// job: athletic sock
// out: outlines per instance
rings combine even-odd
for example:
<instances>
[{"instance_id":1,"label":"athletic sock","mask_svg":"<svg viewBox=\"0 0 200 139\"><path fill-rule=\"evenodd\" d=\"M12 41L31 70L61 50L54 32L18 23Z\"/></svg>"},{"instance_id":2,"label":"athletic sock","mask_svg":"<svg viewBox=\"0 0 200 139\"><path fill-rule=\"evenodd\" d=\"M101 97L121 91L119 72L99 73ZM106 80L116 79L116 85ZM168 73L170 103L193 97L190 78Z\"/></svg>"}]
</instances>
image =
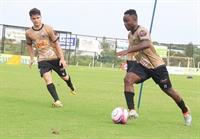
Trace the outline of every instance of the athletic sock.
<instances>
[{"instance_id":1,"label":"athletic sock","mask_svg":"<svg viewBox=\"0 0 200 139\"><path fill-rule=\"evenodd\" d=\"M50 84L49 85L48 83L47 88L53 98L55 102L58 100L59 100L56 90L56 89L53 83Z\"/></svg>"},{"instance_id":2,"label":"athletic sock","mask_svg":"<svg viewBox=\"0 0 200 139\"><path fill-rule=\"evenodd\" d=\"M72 83L71 80L70 76L68 74L69 78L70 79L66 80L65 81L69 87L70 87L73 92L74 90L74 88Z\"/></svg>"},{"instance_id":3,"label":"athletic sock","mask_svg":"<svg viewBox=\"0 0 200 139\"><path fill-rule=\"evenodd\" d=\"M134 109L134 95L136 95L132 92L130 92L124 91L126 102L129 110L132 109Z\"/></svg>"},{"instance_id":4,"label":"athletic sock","mask_svg":"<svg viewBox=\"0 0 200 139\"><path fill-rule=\"evenodd\" d=\"M182 113L186 113L188 111L183 100L181 98L181 101L177 103L177 104L182 111Z\"/></svg>"}]
</instances>

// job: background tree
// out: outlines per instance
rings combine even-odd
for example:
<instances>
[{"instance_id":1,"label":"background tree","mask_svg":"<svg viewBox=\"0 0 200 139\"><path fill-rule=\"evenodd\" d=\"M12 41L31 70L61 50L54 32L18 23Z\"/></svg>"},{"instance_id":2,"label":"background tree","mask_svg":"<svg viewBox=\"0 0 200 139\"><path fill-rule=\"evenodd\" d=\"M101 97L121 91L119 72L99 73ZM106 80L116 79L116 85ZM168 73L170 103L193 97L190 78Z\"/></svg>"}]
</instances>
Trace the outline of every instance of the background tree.
<instances>
[{"instance_id":1,"label":"background tree","mask_svg":"<svg viewBox=\"0 0 200 139\"><path fill-rule=\"evenodd\" d=\"M194 47L192 43L190 43L186 46L185 50L185 54L189 57L193 57L194 50L193 49Z\"/></svg>"},{"instance_id":2,"label":"background tree","mask_svg":"<svg viewBox=\"0 0 200 139\"><path fill-rule=\"evenodd\" d=\"M115 51L114 50L104 49L101 53L101 62L106 63L104 62L109 62L113 63L114 61L114 57L115 59L114 54L115 56Z\"/></svg>"},{"instance_id":3,"label":"background tree","mask_svg":"<svg viewBox=\"0 0 200 139\"><path fill-rule=\"evenodd\" d=\"M159 42L155 41L153 41L154 46L155 45L159 45Z\"/></svg>"},{"instance_id":4,"label":"background tree","mask_svg":"<svg viewBox=\"0 0 200 139\"><path fill-rule=\"evenodd\" d=\"M106 43L106 39L105 35L102 39L102 42L100 42L101 46L102 49L106 49L110 48L110 45L107 41Z\"/></svg>"},{"instance_id":5,"label":"background tree","mask_svg":"<svg viewBox=\"0 0 200 139\"><path fill-rule=\"evenodd\" d=\"M197 55L194 59L195 63L195 67L198 67L198 65L200 61L200 54L198 57Z\"/></svg>"},{"instance_id":6,"label":"background tree","mask_svg":"<svg viewBox=\"0 0 200 139\"><path fill-rule=\"evenodd\" d=\"M193 52L194 56L200 56L200 48L196 47L198 46L193 46L194 54Z\"/></svg>"}]
</instances>

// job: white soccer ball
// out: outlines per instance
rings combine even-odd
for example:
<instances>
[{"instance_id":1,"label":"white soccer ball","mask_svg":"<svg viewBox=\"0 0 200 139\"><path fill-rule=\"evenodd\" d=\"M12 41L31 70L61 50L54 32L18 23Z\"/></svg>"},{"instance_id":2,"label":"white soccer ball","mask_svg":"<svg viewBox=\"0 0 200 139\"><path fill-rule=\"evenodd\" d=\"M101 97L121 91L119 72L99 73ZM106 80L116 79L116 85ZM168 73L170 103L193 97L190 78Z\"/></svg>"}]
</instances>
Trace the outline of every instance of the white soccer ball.
<instances>
[{"instance_id":1,"label":"white soccer ball","mask_svg":"<svg viewBox=\"0 0 200 139\"><path fill-rule=\"evenodd\" d=\"M112 121L117 124L126 124L127 122L128 116L128 112L125 108L121 107L118 107L114 109L111 114Z\"/></svg>"}]
</instances>

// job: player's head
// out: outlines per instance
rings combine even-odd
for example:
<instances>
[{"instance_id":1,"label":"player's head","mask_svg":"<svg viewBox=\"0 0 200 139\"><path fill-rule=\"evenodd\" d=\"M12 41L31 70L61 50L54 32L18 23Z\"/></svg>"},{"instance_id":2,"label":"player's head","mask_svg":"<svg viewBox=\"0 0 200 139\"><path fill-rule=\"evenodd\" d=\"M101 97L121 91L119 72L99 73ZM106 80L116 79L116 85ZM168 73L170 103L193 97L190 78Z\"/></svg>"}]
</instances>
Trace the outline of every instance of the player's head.
<instances>
[{"instance_id":1,"label":"player's head","mask_svg":"<svg viewBox=\"0 0 200 139\"><path fill-rule=\"evenodd\" d=\"M40 10L36 8L34 8L29 11L30 18L34 25L35 26L39 26L41 23L41 19L42 19Z\"/></svg>"},{"instance_id":2,"label":"player's head","mask_svg":"<svg viewBox=\"0 0 200 139\"><path fill-rule=\"evenodd\" d=\"M137 17L138 19L136 11L134 9L130 9L128 10L124 13L124 17L123 18L124 24L126 28L128 31L134 29L137 25Z\"/></svg>"}]
</instances>

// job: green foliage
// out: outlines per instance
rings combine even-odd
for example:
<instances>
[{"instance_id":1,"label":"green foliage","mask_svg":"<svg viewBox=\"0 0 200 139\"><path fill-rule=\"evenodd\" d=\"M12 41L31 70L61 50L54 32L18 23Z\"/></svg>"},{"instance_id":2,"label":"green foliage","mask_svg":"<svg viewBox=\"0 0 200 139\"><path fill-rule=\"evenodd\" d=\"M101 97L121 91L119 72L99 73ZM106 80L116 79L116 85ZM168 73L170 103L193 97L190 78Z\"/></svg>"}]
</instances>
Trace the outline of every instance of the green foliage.
<instances>
[{"instance_id":1,"label":"green foliage","mask_svg":"<svg viewBox=\"0 0 200 139\"><path fill-rule=\"evenodd\" d=\"M114 63L114 58L115 60L114 54L115 56L115 51L113 50L108 49L104 49L101 53L102 57L101 55L101 62L106 63L104 62Z\"/></svg>"},{"instance_id":2,"label":"green foliage","mask_svg":"<svg viewBox=\"0 0 200 139\"><path fill-rule=\"evenodd\" d=\"M78 65L83 66L88 66L90 62L91 64L93 61L93 57L91 56L83 56L79 55L81 56L76 56L75 58L75 64L74 62L74 56L71 56L70 59L70 63L68 63L73 65L76 64L78 61Z\"/></svg>"},{"instance_id":3,"label":"green foliage","mask_svg":"<svg viewBox=\"0 0 200 139\"><path fill-rule=\"evenodd\" d=\"M123 62L126 60L115 57L115 50L110 50L110 45L107 41L106 43L106 39L105 35L102 39L102 42L100 42L101 46L102 49L103 47L103 50L101 54L100 60L96 60L98 59L95 57L94 66L99 66L103 63L103 67L112 67L114 62L114 67L120 67L122 62ZM164 45L168 46L168 49L184 50L185 52L184 54L182 53L171 51L170 52L170 56L185 57L194 57L195 59L195 66L198 66L199 59L198 58L200 55L200 48L199 48L191 43L190 43L186 46L187 45L167 44ZM5 54L22 55L29 56L27 48L25 41L20 42L16 43L16 40L12 39L6 39L5 37L4 52ZM68 58L69 56L70 57L69 62L69 64L74 65L76 65L77 61L81 66L88 66L91 62L91 67L93 64L93 56L81 55L82 52L77 50L76 51L77 56L72 55L68 56L68 53L67 52L66 59L68 63ZM175 59L171 58L170 61L170 65L173 66L178 66L181 61L181 66L187 66L187 62L185 60L181 59ZM78 49L79 43L79 38L77 38L76 42L76 46ZM160 45L160 43L155 41L153 43L156 45ZM74 50L70 50L70 55L71 53L75 54ZM166 62L165 58L164 61ZM36 57L36 52L35 55Z\"/></svg>"},{"instance_id":4,"label":"green foliage","mask_svg":"<svg viewBox=\"0 0 200 139\"><path fill-rule=\"evenodd\" d=\"M171 46L171 49L173 49L177 50L178 48L178 46L174 44L171 44L170 48Z\"/></svg>"},{"instance_id":5,"label":"green foliage","mask_svg":"<svg viewBox=\"0 0 200 139\"><path fill-rule=\"evenodd\" d=\"M69 66L67 71L70 75L77 90L77 95L72 95L69 90L65 82L54 72L52 73L55 86L59 96L63 104L63 108L52 108L51 105L53 100L47 89L43 79L39 77L37 66L33 65L33 69L29 69L27 65L14 66L0 63L1 68L0 72L1 78L0 82L1 86L1 92L0 115L1 119L0 134L0 138L5 139L91 139L199 139L199 127L200 123L199 119L200 115L199 110L199 100L200 98L198 85L199 81L199 76L193 76L193 79L186 79L187 75L170 75L171 81L175 90L179 91L186 104L191 108L193 119L193 124L189 127L185 127L181 111L171 98L161 91L159 87L150 79L144 83L142 97L138 119L131 121L129 120L126 125L114 124L111 119L111 113L113 109L120 106L127 108L124 96L124 87L123 80L125 72L117 69L77 66ZM135 84L135 104L137 107L137 100L139 93L140 84ZM13 83L13 79L17 79L17 82Z\"/></svg>"},{"instance_id":6,"label":"green foliage","mask_svg":"<svg viewBox=\"0 0 200 139\"><path fill-rule=\"evenodd\" d=\"M112 64L115 63L115 67L117 67L121 65L121 63L125 60L115 57L115 51L113 50L108 49L104 49L104 51L102 51L101 62L105 64L110 63L108 64Z\"/></svg>"},{"instance_id":7,"label":"green foliage","mask_svg":"<svg viewBox=\"0 0 200 139\"><path fill-rule=\"evenodd\" d=\"M110 45L107 41L106 43L106 38L105 35L102 39L102 41L100 43L102 49L109 49L110 47Z\"/></svg>"},{"instance_id":8,"label":"green foliage","mask_svg":"<svg viewBox=\"0 0 200 139\"><path fill-rule=\"evenodd\" d=\"M100 43L103 49L109 49L110 45L108 42L102 42Z\"/></svg>"},{"instance_id":9,"label":"green foliage","mask_svg":"<svg viewBox=\"0 0 200 139\"><path fill-rule=\"evenodd\" d=\"M198 67L198 63L200 62L200 55L198 56L197 56L194 58L195 62L195 67Z\"/></svg>"},{"instance_id":10,"label":"green foliage","mask_svg":"<svg viewBox=\"0 0 200 139\"><path fill-rule=\"evenodd\" d=\"M102 63L103 68L104 67L106 67L111 68L113 64L114 63L115 63L114 66L115 67L117 68L121 66L121 63L125 60L118 58L116 58L113 53L112 51L111 53L110 53L107 55L101 56L99 61L98 59L97 61L97 57L94 58L94 62L93 59L93 56L86 56L76 55L76 57L72 56L71 55L69 64L74 65L76 65L78 61L78 65L81 66L89 66L90 63L90 66L93 66L93 61L94 63L95 68L96 67L100 67Z\"/></svg>"},{"instance_id":11,"label":"green foliage","mask_svg":"<svg viewBox=\"0 0 200 139\"><path fill-rule=\"evenodd\" d=\"M154 46L155 45L159 45L159 42L155 41L153 41Z\"/></svg>"},{"instance_id":12,"label":"green foliage","mask_svg":"<svg viewBox=\"0 0 200 139\"><path fill-rule=\"evenodd\" d=\"M194 50L193 46L194 47L192 43L190 43L186 46L185 51L186 55L189 57L193 57Z\"/></svg>"},{"instance_id":13,"label":"green foliage","mask_svg":"<svg viewBox=\"0 0 200 139\"><path fill-rule=\"evenodd\" d=\"M194 51L192 52L194 52L194 56L200 56L200 48L199 48L196 46L193 47Z\"/></svg>"}]
</instances>

